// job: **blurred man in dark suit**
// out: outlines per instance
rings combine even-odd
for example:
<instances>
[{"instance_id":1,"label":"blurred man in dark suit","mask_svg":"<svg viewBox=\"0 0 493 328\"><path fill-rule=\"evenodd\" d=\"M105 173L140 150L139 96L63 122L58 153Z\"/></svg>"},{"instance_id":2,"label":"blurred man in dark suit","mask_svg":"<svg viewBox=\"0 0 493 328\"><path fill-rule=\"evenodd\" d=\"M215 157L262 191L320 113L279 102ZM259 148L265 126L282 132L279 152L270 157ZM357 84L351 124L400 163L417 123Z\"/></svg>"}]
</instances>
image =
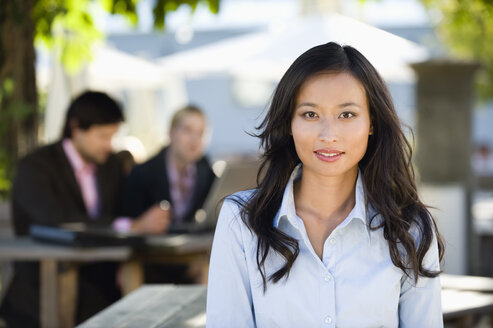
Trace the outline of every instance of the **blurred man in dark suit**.
<instances>
[{"instance_id":1,"label":"blurred man in dark suit","mask_svg":"<svg viewBox=\"0 0 493 328\"><path fill-rule=\"evenodd\" d=\"M121 209L125 177L122 164L111 151L111 139L118 129L123 117L120 107L114 100L104 93L88 91L80 95L73 101L68 109L62 139L58 142L39 148L19 161L12 192L13 225L17 236L27 235L31 224L59 225L63 223L80 222L90 226L100 226L109 227L117 225L118 220L124 220ZM14 277L1 308L1 313L10 327L37 327L39 323L39 265L32 263L16 263ZM77 322L81 322L110 304L120 297L120 292L116 285L116 263L91 263L81 267L79 271ZM170 221L169 214L154 205L133 221L139 226L138 232L148 233L157 228L164 229L168 226Z\"/></svg>"},{"instance_id":2,"label":"blurred man in dark suit","mask_svg":"<svg viewBox=\"0 0 493 328\"><path fill-rule=\"evenodd\" d=\"M197 211L201 209L214 180L215 176L207 159L204 155L204 136L207 125L205 115L198 107L189 105L179 110L174 114L170 126L170 144L159 152L156 156L144 163L133 168L127 183L126 214L132 217L138 216L150 208L163 201L169 204L169 211L171 219L171 225L182 223L193 222ZM173 268L151 269L149 265L145 267L146 282L150 283L167 282L185 282L187 278L182 276L184 272L183 268ZM155 227L154 234L162 234L167 232L168 227Z\"/></svg>"}]
</instances>

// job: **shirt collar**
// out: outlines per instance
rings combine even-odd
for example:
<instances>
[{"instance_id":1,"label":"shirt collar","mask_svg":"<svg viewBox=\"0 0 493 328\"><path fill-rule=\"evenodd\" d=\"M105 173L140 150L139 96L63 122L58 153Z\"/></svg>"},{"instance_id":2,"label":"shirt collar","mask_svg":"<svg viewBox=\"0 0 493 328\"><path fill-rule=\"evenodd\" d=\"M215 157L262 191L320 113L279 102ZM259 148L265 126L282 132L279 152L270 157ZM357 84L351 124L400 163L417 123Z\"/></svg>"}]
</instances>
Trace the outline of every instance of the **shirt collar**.
<instances>
[{"instance_id":1,"label":"shirt collar","mask_svg":"<svg viewBox=\"0 0 493 328\"><path fill-rule=\"evenodd\" d=\"M62 141L62 145L65 153L74 171L79 172L83 172L94 173L96 169L96 165L93 163L89 163L84 160L79 153L75 147L72 141L68 138L67 138Z\"/></svg>"},{"instance_id":2,"label":"shirt collar","mask_svg":"<svg viewBox=\"0 0 493 328\"><path fill-rule=\"evenodd\" d=\"M274 219L274 227L278 228L280 224L281 220L286 220L294 227L299 228L301 221L296 214L294 199L294 194L293 190L294 182L301 178L302 172L302 164L300 163L293 171L285 188L281 206ZM370 238L370 233L368 212L361 170L359 170L355 191L355 205L347 217L339 225L339 227L346 227L351 221L356 220L360 221L364 225L367 236Z\"/></svg>"},{"instance_id":3,"label":"shirt collar","mask_svg":"<svg viewBox=\"0 0 493 328\"><path fill-rule=\"evenodd\" d=\"M174 182L178 182L180 174L173 160L172 159L171 151L169 149L165 157L166 165L169 175L170 179ZM194 179L197 173L197 169L196 164L192 163L187 165L185 172L184 178L187 179Z\"/></svg>"}]
</instances>

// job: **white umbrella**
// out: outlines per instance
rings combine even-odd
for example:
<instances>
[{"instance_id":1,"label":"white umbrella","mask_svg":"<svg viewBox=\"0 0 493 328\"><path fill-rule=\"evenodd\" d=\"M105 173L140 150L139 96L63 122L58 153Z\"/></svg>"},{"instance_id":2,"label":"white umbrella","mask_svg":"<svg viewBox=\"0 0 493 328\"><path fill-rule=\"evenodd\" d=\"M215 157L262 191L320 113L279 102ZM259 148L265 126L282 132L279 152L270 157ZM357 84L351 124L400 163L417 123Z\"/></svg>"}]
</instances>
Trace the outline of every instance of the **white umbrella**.
<instances>
[{"instance_id":1,"label":"white umbrella","mask_svg":"<svg viewBox=\"0 0 493 328\"><path fill-rule=\"evenodd\" d=\"M69 84L69 80L61 63L57 63L53 65L51 72L51 84L50 82L48 91L44 122L44 134L43 138L44 142L48 143L59 139L62 134L62 128L64 120L65 112L70 102L71 94Z\"/></svg>"},{"instance_id":2,"label":"white umbrella","mask_svg":"<svg viewBox=\"0 0 493 328\"><path fill-rule=\"evenodd\" d=\"M220 41L191 50L181 52L167 56L157 60L164 72L188 76L192 76L215 73L225 73L229 72L240 63L244 63L249 58L259 53L259 51L267 47L269 40L269 34L262 32Z\"/></svg>"},{"instance_id":3,"label":"white umbrella","mask_svg":"<svg viewBox=\"0 0 493 328\"><path fill-rule=\"evenodd\" d=\"M314 46L332 41L353 46L365 55L388 81L410 81L414 76L412 70L408 68L408 63L423 60L429 57L426 49L414 43L372 26L342 15L334 14L304 16L287 22L283 25L264 32L260 32L223 41L197 49L165 57L158 61L165 72L180 72L186 76L192 77L197 74L226 73L248 78L256 78L274 80L278 80L296 58L305 51Z\"/></svg>"},{"instance_id":4,"label":"white umbrella","mask_svg":"<svg viewBox=\"0 0 493 328\"><path fill-rule=\"evenodd\" d=\"M90 62L87 68L86 82L88 87L96 89L106 89L110 87L114 89L125 88L155 88L160 86L163 82L164 78L160 70L159 66L149 61L106 46L101 46L94 52L94 60Z\"/></svg>"}]
</instances>

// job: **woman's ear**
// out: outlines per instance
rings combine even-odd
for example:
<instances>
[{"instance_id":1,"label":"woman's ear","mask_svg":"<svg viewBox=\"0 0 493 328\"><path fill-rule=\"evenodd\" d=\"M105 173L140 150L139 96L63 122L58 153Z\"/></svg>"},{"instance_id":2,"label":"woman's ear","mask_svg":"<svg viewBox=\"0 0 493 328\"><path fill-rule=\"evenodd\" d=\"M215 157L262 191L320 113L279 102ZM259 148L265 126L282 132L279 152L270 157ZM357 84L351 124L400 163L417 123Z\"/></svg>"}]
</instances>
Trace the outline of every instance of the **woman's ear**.
<instances>
[{"instance_id":1,"label":"woman's ear","mask_svg":"<svg viewBox=\"0 0 493 328\"><path fill-rule=\"evenodd\" d=\"M373 124L370 124L370 126L369 135L373 135Z\"/></svg>"}]
</instances>

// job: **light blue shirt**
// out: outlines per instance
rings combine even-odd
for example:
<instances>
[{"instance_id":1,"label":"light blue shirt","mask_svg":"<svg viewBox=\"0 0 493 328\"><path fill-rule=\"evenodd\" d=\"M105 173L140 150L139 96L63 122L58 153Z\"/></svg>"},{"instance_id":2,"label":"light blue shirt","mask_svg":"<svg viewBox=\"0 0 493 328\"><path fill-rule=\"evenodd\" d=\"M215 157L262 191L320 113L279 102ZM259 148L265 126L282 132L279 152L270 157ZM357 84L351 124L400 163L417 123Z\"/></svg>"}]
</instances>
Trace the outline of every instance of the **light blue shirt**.
<instances>
[{"instance_id":1,"label":"light blue shirt","mask_svg":"<svg viewBox=\"0 0 493 328\"><path fill-rule=\"evenodd\" d=\"M300 252L292 267L288 279L282 279L277 283L269 282L265 294L256 260L257 239L242 221L238 205L230 200L226 200L220 212L211 254L207 301L207 327L322 327L356 328L369 327L413 327L428 328L443 327L441 304L441 290L439 278L420 277L417 285L391 262L388 244L383 235L383 229L371 230L368 225L369 220L361 176L359 173L356 185L355 206L345 220L337 226L324 243L322 261L316 254L307 235L303 221L296 214L293 195L293 182L302 172L297 166L286 186L281 206L273 222L274 226L298 240ZM422 263L426 269L439 270L438 243L434 240ZM271 249L265 264L267 278L284 264L284 259ZM235 194L243 199L248 199L253 191L246 191Z\"/></svg>"}]
</instances>

